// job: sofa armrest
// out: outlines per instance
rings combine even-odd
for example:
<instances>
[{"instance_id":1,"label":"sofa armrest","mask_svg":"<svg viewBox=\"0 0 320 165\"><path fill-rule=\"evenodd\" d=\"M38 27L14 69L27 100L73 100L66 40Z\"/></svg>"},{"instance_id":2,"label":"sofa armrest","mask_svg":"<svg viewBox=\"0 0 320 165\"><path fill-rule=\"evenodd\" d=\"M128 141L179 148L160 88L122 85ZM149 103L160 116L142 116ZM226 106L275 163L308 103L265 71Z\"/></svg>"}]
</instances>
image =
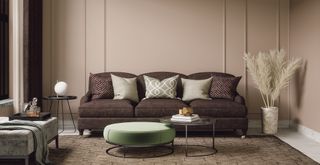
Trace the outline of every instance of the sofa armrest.
<instances>
[{"instance_id":1,"label":"sofa armrest","mask_svg":"<svg viewBox=\"0 0 320 165\"><path fill-rule=\"evenodd\" d=\"M244 97L238 94L237 94L234 99L234 101L240 104L245 105L245 101Z\"/></svg>"},{"instance_id":2,"label":"sofa armrest","mask_svg":"<svg viewBox=\"0 0 320 165\"><path fill-rule=\"evenodd\" d=\"M80 100L80 105L81 105L85 103L91 101L91 92L88 91Z\"/></svg>"}]
</instances>

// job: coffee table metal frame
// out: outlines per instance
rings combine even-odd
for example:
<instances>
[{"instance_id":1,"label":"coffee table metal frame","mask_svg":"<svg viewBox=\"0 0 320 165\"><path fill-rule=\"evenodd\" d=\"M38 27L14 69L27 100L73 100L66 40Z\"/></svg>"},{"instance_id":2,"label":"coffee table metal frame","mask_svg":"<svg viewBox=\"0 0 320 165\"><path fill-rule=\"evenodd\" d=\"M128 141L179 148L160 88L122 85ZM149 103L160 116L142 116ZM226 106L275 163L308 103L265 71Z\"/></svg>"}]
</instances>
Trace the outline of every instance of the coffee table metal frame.
<instances>
[{"instance_id":1,"label":"coffee table metal frame","mask_svg":"<svg viewBox=\"0 0 320 165\"><path fill-rule=\"evenodd\" d=\"M171 123L169 124L184 126L185 128L185 156L188 157L194 157L207 156L212 155L218 152L216 148L215 147L215 127L216 119L207 117L201 117L201 119L197 121L189 122L179 122L171 121L171 117L167 117L159 120L161 121L159 122L166 123ZM202 126L204 125L212 125L212 146L196 145L190 145L188 142L188 126ZM205 154L193 155L189 155L188 148L188 146L194 146L206 148L212 150L210 153Z\"/></svg>"}]
</instances>

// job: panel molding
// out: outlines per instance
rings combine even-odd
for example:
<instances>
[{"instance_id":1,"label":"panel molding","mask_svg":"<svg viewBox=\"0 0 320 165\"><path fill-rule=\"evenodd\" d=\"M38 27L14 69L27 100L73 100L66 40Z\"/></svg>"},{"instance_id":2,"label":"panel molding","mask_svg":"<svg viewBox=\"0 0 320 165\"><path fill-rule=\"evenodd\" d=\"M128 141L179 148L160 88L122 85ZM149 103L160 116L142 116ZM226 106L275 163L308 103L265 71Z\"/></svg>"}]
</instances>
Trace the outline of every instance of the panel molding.
<instances>
[{"instance_id":1,"label":"panel molding","mask_svg":"<svg viewBox=\"0 0 320 165\"><path fill-rule=\"evenodd\" d=\"M87 77L86 79L87 75L87 0L84 0L85 5L84 6L84 33L85 33L84 36L84 60L85 58L84 63L85 63L84 68L84 82L85 88L84 87L84 92L85 94L88 89L87 81Z\"/></svg>"},{"instance_id":2,"label":"panel molding","mask_svg":"<svg viewBox=\"0 0 320 165\"><path fill-rule=\"evenodd\" d=\"M223 69L222 69L225 74L226 72L226 1L228 0L223 0L223 62L222 60L223 64Z\"/></svg>"},{"instance_id":3,"label":"panel molding","mask_svg":"<svg viewBox=\"0 0 320 165\"><path fill-rule=\"evenodd\" d=\"M106 62L107 58L106 60L107 52L107 0L104 0L104 69L105 73L107 71L106 68Z\"/></svg>"},{"instance_id":4,"label":"panel molding","mask_svg":"<svg viewBox=\"0 0 320 165\"><path fill-rule=\"evenodd\" d=\"M276 29L277 27L276 46L277 50L280 50L280 36L281 38L280 33L280 25L281 27L280 20L280 16L281 12L280 9L281 11L280 6L280 0L275 1L277 2L277 16L276 14L277 19L276 17L277 22L276 27L277 25Z\"/></svg>"},{"instance_id":5,"label":"panel molding","mask_svg":"<svg viewBox=\"0 0 320 165\"><path fill-rule=\"evenodd\" d=\"M244 17L245 22L244 25L245 26L244 29L244 53L248 53L248 24L248 0L245 0L245 4ZM248 82L247 63L248 62L244 61L244 82L245 86L244 93L245 96L244 96L247 101L248 97Z\"/></svg>"},{"instance_id":6,"label":"panel molding","mask_svg":"<svg viewBox=\"0 0 320 165\"><path fill-rule=\"evenodd\" d=\"M55 53L54 45L55 41L55 37L54 37L55 35L53 34L55 30L54 22L55 18L54 16L55 10L54 6L55 6L54 0L50 0L51 10L51 30L50 37L51 41L50 46L51 44L50 50L51 54L50 52L50 61L51 59L50 66L50 87L53 87L54 81L53 83L54 79L54 67L55 61L53 57L54 51ZM50 91L50 95L52 94Z\"/></svg>"}]
</instances>

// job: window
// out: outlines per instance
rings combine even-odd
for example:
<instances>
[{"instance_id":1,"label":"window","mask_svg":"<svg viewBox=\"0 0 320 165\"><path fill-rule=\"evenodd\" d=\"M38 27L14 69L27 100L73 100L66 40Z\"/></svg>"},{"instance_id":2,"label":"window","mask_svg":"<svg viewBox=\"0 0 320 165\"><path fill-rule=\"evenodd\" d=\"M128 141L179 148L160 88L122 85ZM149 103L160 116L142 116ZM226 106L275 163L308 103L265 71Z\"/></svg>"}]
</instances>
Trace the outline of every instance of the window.
<instances>
[{"instance_id":1,"label":"window","mask_svg":"<svg viewBox=\"0 0 320 165\"><path fill-rule=\"evenodd\" d=\"M9 94L9 21L9 15L8 17L9 11L9 0L0 0L0 100L3 99L7 99Z\"/></svg>"}]
</instances>

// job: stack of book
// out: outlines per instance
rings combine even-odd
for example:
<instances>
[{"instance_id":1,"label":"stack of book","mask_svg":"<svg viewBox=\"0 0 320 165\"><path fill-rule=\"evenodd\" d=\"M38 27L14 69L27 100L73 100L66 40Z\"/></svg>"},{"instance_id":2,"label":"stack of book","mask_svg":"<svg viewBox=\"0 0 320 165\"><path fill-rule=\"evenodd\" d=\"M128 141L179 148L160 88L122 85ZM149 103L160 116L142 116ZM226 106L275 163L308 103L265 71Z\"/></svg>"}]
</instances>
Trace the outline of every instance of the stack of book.
<instances>
[{"instance_id":1,"label":"stack of book","mask_svg":"<svg viewBox=\"0 0 320 165\"><path fill-rule=\"evenodd\" d=\"M200 120L200 118L198 114L193 114L190 116L186 116L178 114L174 115L173 115L171 119L171 121L176 122L191 122L195 121Z\"/></svg>"}]
</instances>

